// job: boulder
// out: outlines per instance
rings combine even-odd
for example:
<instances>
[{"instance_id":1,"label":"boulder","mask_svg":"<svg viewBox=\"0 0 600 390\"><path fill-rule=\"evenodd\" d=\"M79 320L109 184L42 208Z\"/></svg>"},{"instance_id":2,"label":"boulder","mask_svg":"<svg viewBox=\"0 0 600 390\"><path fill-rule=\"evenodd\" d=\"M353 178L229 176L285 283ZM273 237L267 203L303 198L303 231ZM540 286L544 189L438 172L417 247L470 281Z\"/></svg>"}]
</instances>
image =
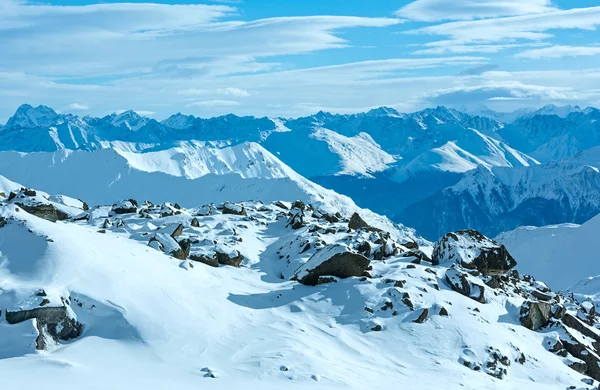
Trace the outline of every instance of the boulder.
<instances>
[{"instance_id":1,"label":"boulder","mask_svg":"<svg viewBox=\"0 0 600 390\"><path fill-rule=\"evenodd\" d=\"M15 202L15 204L22 208L22 209L28 213L36 216L43 219L53 222L67 220L69 217L69 215L62 211L56 208L53 204L49 203L27 203Z\"/></svg>"},{"instance_id":2,"label":"boulder","mask_svg":"<svg viewBox=\"0 0 600 390\"><path fill-rule=\"evenodd\" d=\"M299 229L305 226L304 219L304 213L303 209L297 207L293 207L290 211L288 217L288 222L287 226L291 227L294 230Z\"/></svg>"},{"instance_id":3,"label":"boulder","mask_svg":"<svg viewBox=\"0 0 600 390\"><path fill-rule=\"evenodd\" d=\"M193 227L200 227L199 221L198 220L195 216L194 218L192 218L190 225Z\"/></svg>"},{"instance_id":4,"label":"boulder","mask_svg":"<svg viewBox=\"0 0 600 390\"><path fill-rule=\"evenodd\" d=\"M66 341L80 336L83 330L83 325L78 322L67 306L60 306L56 307L41 307L28 310L6 311L6 321L10 324L16 324L27 320L34 319L39 334L36 340L36 349L41 350L46 348L49 340L56 342L60 340Z\"/></svg>"},{"instance_id":5,"label":"boulder","mask_svg":"<svg viewBox=\"0 0 600 390\"><path fill-rule=\"evenodd\" d=\"M244 259L244 256L240 254L240 252L236 250L232 251L234 252L228 253L217 251L216 254L216 258L219 264L231 266L235 267L239 267Z\"/></svg>"},{"instance_id":6,"label":"boulder","mask_svg":"<svg viewBox=\"0 0 600 390\"><path fill-rule=\"evenodd\" d=\"M248 216L247 215L245 208L243 206L233 203L227 202L223 204L222 214L227 214L244 216Z\"/></svg>"},{"instance_id":7,"label":"boulder","mask_svg":"<svg viewBox=\"0 0 600 390\"><path fill-rule=\"evenodd\" d=\"M123 201L117 203L112 206L111 211L116 214L124 214L137 213L137 208L138 204L136 200L132 199L127 200Z\"/></svg>"},{"instance_id":8,"label":"boulder","mask_svg":"<svg viewBox=\"0 0 600 390\"><path fill-rule=\"evenodd\" d=\"M209 266L218 268L219 267L219 263L216 257L211 257L203 255L190 254L189 259L190 260L198 262L205 264Z\"/></svg>"},{"instance_id":9,"label":"boulder","mask_svg":"<svg viewBox=\"0 0 600 390\"><path fill-rule=\"evenodd\" d=\"M0 228L1 228L7 225L7 223L8 223L6 218L2 217L0 217Z\"/></svg>"},{"instance_id":10,"label":"boulder","mask_svg":"<svg viewBox=\"0 0 600 390\"><path fill-rule=\"evenodd\" d=\"M552 307L549 303L538 301L527 301L521 306L520 313L521 317L520 318L521 324L531 330L536 330L547 325L549 322L552 315L551 309Z\"/></svg>"},{"instance_id":11,"label":"boulder","mask_svg":"<svg viewBox=\"0 0 600 390\"><path fill-rule=\"evenodd\" d=\"M188 239L184 239L177 242L179 247L178 249L173 250L170 254L174 257L181 260L185 260L189 256L191 247L191 241Z\"/></svg>"},{"instance_id":12,"label":"boulder","mask_svg":"<svg viewBox=\"0 0 600 390\"><path fill-rule=\"evenodd\" d=\"M426 307L421 313L418 318L413 321L415 323L421 324L422 323L427 319L429 310Z\"/></svg>"},{"instance_id":13,"label":"boulder","mask_svg":"<svg viewBox=\"0 0 600 390\"><path fill-rule=\"evenodd\" d=\"M485 287L477 282L469 275L454 268L449 268L446 272L445 277L446 281L451 288L455 291L480 303L485 303Z\"/></svg>"},{"instance_id":14,"label":"boulder","mask_svg":"<svg viewBox=\"0 0 600 390\"><path fill-rule=\"evenodd\" d=\"M348 227L353 230L366 229L370 228L370 225L369 225L361 218L359 214L355 212L351 217L348 224Z\"/></svg>"},{"instance_id":15,"label":"boulder","mask_svg":"<svg viewBox=\"0 0 600 390\"><path fill-rule=\"evenodd\" d=\"M432 264L437 265L446 261L451 261L467 269L475 269L485 275L496 275L503 274L515 267L517 263L503 245L497 243L474 230L469 229L446 234L435 244L432 257Z\"/></svg>"},{"instance_id":16,"label":"boulder","mask_svg":"<svg viewBox=\"0 0 600 390\"><path fill-rule=\"evenodd\" d=\"M362 276L369 266L370 262L366 257L353 251L345 245L337 244L333 244L325 247L317 252L304 264L296 271L294 278L304 285L317 285L320 276L334 276L340 278L346 278L356 276Z\"/></svg>"}]
</instances>

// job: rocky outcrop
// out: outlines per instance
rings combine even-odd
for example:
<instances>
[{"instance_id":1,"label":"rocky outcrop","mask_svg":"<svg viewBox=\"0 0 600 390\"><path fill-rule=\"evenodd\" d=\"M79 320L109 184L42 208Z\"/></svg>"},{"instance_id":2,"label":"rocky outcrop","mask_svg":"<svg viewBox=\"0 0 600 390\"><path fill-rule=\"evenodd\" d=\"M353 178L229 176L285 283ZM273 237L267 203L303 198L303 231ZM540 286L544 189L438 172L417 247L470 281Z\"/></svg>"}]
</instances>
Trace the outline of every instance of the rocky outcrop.
<instances>
[{"instance_id":1,"label":"rocky outcrop","mask_svg":"<svg viewBox=\"0 0 600 390\"><path fill-rule=\"evenodd\" d=\"M235 267L239 267L244 259L244 257L239 251L235 250L231 253L226 253L218 251L216 252L215 256L219 264L224 265Z\"/></svg>"},{"instance_id":2,"label":"rocky outcrop","mask_svg":"<svg viewBox=\"0 0 600 390\"><path fill-rule=\"evenodd\" d=\"M435 244L432 256L432 263L436 265L446 262L453 262L461 266L466 269L476 269L485 275L496 275L503 274L515 267L517 263L514 259L508 252L505 247L486 237L474 230L469 229L446 234Z\"/></svg>"},{"instance_id":3,"label":"rocky outcrop","mask_svg":"<svg viewBox=\"0 0 600 390\"><path fill-rule=\"evenodd\" d=\"M352 251L346 246L337 244L328 246L315 253L308 261L297 270L294 278L303 284L310 285L317 285L320 276L334 276L340 278L346 278L356 276L362 276L369 266L370 262L366 257L358 253Z\"/></svg>"},{"instance_id":4,"label":"rocky outcrop","mask_svg":"<svg viewBox=\"0 0 600 390\"><path fill-rule=\"evenodd\" d=\"M234 203L227 202L223 204L222 213L225 214L238 215L243 216L247 216L246 209L242 206Z\"/></svg>"},{"instance_id":5,"label":"rocky outcrop","mask_svg":"<svg viewBox=\"0 0 600 390\"><path fill-rule=\"evenodd\" d=\"M549 303L545 302L539 302L532 301L524 303L521 308L520 312L521 316L520 320L523 326L524 326L531 330L536 330L542 327L547 325L552 317L552 307Z\"/></svg>"},{"instance_id":6,"label":"rocky outcrop","mask_svg":"<svg viewBox=\"0 0 600 390\"><path fill-rule=\"evenodd\" d=\"M15 204L22 208L25 211L40 218L53 222L66 220L70 217L68 214L58 209L50 203L32 203L24 204L26 203L15 202Z\"/></svg>"},{"instance_id":7,"label":"rocky outcrop","mask_svg":"<svg viewBox=\"0 0 600 390\"><path fill-rule=\"evenodd\" d=\"M136 213L137 211L138 204L136 200L134 199L130 199L128 200L122 201L117 203L112 206L111 211L112 212L116 214L125 214Z\"/></svg>"},{"instance_id":8,"label":"rocky outcrop","mask_svg":"<svg viewBox=\"0 0 600 390\"><path fill-rule=\"evenodd\" d=\"M6 321L10 324L16 324L27 320L34 319L38 332L38 336L36 339L36 349L41 350L47 348L49 340L56 343L60 340L66 341L80 336L83 330L83 325L76 320L67 306L60 306L56 307L41 307L28 310L6 311Z\"/></svg>"},{"instance_id":9,"label":"rocky outcrop","mask_svg":"<svg viewBox=\"0 0 600 390\"><path fill-rule=\"evenodd\" d=\"M462 272L455 268L449 268L446 272L445 277L446 281L451 288L455 291L480 303L485 303L485 288L483 284L479 284L476 279L470 276L469 274Z\"/></svg>"}]
</instances>

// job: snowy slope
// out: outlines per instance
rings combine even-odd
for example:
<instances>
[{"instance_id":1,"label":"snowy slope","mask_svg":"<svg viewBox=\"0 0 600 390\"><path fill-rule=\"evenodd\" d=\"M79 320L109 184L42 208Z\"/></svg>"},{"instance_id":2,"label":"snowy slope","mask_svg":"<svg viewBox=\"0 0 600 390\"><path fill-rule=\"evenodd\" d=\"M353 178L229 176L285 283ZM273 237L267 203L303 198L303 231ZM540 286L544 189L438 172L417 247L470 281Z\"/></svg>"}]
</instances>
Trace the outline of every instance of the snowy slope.
<instances>
[{"instance_id":1,"label":"snowy slope","mask_svg":"<svg viewBox=\"0 0 600 390\"><path fill-rule=\"evenodd\" d=\"M35 351L35 321L30 320L12 325L0 317L0 367L5 388L88 389L124 388L128 389L209 388L221 389L338 388L387 388L394 382L407 389L563 389L574 385L584 388L583 376L567 366L573 361L545 350L546 339L559 338L561 326L536 333L519 324L519 315L524 298L508 289L486 289L484 304L452 290L444 278L448 265L413 264L414 256L400 253L372 263L372 277L342 279L314 287L280 278L275 271L286 267L289 259L304 262L299 243L324 240L325 244L347 242L377 233L347 230L347 219L332 224L307 213L304 227L295 230L286 225L286 215L278 205L244 204L248 217L225 214L198 215L194 227L192 217L199 209L179 209L180 213L162 217L150 212L110 215L111 206L89 210L88 219L52 223L17 210L13 203L0 205L0 216L9 222L0 229L0 307L9 311L39 308L45 298L47 307L68 307L68 315L82 323L83 333L76 338L48 346L46 351ZM150 236L182 223L182 237L197 238L199 247L211 247L213 241L239 248L247 260L241 268L222 266L216 268L194 261L176 259L146 244ZM519 290L533 291L536 285L517 279ZM578 310L574 304L569 304L567 311ZM484 283L472 276L468 279L475 283Z\"/></svg>"},{"instance_id":2,"label":"snowy slope","mask_svg":"<svg viewBox=\"0 0 600 390\"><path fill-rule=\"evenodd\" d=\"M90 204L103 204L130 197L162 202L176 197L181 205L205 204L214 202L251 200L274 201L280 199L300 200L320 205L326 209L351 213L359 209L351 199L315 184L295 172L258 144L252 143L241 144L231 147L212 147L199 143L184 143L175 148L156 152L136 153L127 150L122 143L119 149L100 149L92 152L62 150L52 153L32 153L0 152L0 173L30 187L49 188L52 192L65 194L76 198L87 199ZM364 209L366 216L374 225L391 226L391 221Z\"/></svg>"},{"instance_id":3,"label":"snowy slope","mask_svg":"<svg viewBox=\"0 0 600 390\"><path fill-rule=\"evenodd\" d=\"M502 234L496 239L505 245L509 251L518 262L518 269L523 272L535 275L557 289L565 289L585 278L600 275L600 256L597 249L597 238L600 231L600 214L581 225L571 224L554 225L541 227L522 227ZM600 293L600 288L595 292Z\"/></svg>"}]
</instances>

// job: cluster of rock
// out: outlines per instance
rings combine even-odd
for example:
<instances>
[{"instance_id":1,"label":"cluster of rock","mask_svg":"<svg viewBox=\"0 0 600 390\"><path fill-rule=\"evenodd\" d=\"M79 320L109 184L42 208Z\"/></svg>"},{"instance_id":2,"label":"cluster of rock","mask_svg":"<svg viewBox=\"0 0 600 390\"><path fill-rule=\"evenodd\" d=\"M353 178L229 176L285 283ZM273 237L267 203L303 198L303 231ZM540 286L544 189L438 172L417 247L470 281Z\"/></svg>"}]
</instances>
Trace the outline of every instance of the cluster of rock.
<instances>
[{"instance_id":1,"label":"cluster of rock","mask_svg":"<svg viewBox=\"0 0 600 390\"><path fill-rule=\"evenodd\" d=\"M517 302L517 314L523 327L545 333L544 347L561 358L571 368L600 382L600 324L594 305L589 302L578 302L571 296L553 292L544 284L527 275L521 276L513 269L517 263L503 246L473 230L463 230L446 234L430 248L421 248L414 237L396 235L369 225L357 212L349 217L324 211L299 201L291 203L280 201L269 204L253 202L213 204L187 209L171 203L156 204L129 199L112 205L89 208L83 202L53 198L29 189L24 188L8 195L6 202L49 221L65 220L74 223L94 226L100 234L122 233L181 262L188 270L199 264L215 267L225 266L238 267L255 260L246 255L246 241L271 229L279 234L275 252L268 255L279 258L269 260L278 264L281 278L296 281L304 285L334 288L341 283L361 283L363 288L378 292L376 301L365 302L364 315L357 320L365 331L384 331L391 318L421 326L435 316L453 317L452 302L433 299L439 290L451 290L472 302L472 314L477 315L488 303L506 301ZM39 350L50 344L80 336L84 326L77 321L68 298L51 303L41 295L39 306L6 311L6 319L10 324L35 319L39 335L35 343ZM510 357L489 345L487 357L474 359L466 355L457 360L466 367L501 379L505 377L511 364L524 364L530 358L516 348ZM0 229L10 222L0 216Z\"/></svg>"}]
</instances>

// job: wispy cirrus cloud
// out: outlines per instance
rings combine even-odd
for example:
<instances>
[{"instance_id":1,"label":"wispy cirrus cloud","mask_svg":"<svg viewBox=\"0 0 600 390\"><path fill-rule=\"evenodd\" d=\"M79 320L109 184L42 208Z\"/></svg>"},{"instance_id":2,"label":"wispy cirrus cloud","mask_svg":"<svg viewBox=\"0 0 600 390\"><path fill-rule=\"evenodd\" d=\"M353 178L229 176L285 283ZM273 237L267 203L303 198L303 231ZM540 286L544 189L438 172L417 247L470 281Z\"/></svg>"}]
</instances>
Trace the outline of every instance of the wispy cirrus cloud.
<instances>
[{"instance_id":1,"label":"wispy cirrus cloud","mask_svg":"<svg viewBox=\"0 0 600 390\"><path fill-rule=\"evenodd\" d=\"M515 55L514 57L532 59L549 59L565 57L591 56L600 55L600 46L579 46L557 45L539 49L529 50L521 52Z\"/></svg>"},{"instance_id":2,"label":"wispy cirrus cloud","mask_svg":"<svg viewBox=\"0 0 600 390\"><path fill-rule=\"evenodd\" d=\"M410 31L409 33L439 36L446 36L460 44L473 43L488 43L519 39L528 40L541 40L553 37L548 30L574 29L585 30L595 30L600 24L600 7L590 7L565 10L561 10L517 16L454 22L433 25Z\"/></svg>"},{"instance_id":3,"label":"wispy cirrus cloud","mask_svg":"<svg viewBox=\"0 0 600 390\"><path fill-rule=\"evenodd\" d=\"M509 16L542 13L555 10L550 0L529 0L525 1L517 0L457 0L453 1L441 0L416 0L403 7L396 12L397 16L419 21L432 22L447 20L466 20L504 16Z\"/></svg>"}]
</instances>

